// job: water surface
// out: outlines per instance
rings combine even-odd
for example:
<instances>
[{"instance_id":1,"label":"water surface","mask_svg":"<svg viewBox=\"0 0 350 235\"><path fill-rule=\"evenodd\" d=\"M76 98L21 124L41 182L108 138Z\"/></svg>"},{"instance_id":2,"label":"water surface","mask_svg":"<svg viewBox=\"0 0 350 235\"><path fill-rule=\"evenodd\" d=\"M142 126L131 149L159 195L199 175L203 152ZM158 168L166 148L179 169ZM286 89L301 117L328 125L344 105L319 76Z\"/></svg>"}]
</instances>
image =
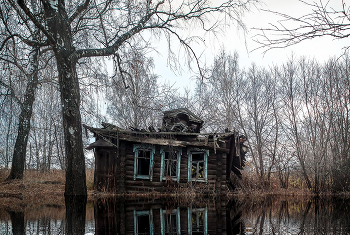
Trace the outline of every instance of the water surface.
<instances>
[{"instance_id":1,"label":"water surface","mask_svg":"<svg viewBox=\"0 0 350 235\"><path fill-rule=\"evenodd\" d=\"M66 199L66 208L52 205L34 209L24 207L23 210L11 211L4 205L0 211L0 234L9 234L109 234L236 234L350 234L350 198L307 198L285 197L268 197L257 200L247 199L223 200L201 199L185 202L177 202L168 200L104 198L97 199L93 202L87 203L83 198Z\"/></svg>"}]
</instances>

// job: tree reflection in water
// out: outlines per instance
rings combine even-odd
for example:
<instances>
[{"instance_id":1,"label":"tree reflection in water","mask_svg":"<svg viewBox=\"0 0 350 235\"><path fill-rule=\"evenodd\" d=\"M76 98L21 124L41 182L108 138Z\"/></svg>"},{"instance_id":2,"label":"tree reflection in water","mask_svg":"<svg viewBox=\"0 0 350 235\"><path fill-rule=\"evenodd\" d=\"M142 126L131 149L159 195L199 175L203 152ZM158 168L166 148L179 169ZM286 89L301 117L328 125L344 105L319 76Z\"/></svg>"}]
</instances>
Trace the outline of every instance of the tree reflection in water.
<instances>
[{"instance_id":1,"label":"tree reflection in water","mask_svg":"<svg viewBox=\"0 0 350 235\"><path fill-rule=\"evenodd\" d=\"M283 197L269 197L252 200L246 198L228 201L224 200L205 199L184 203L170 201L124 198L99 198L94 200L93 208L91 203L86 209L86 198L66 198L66 211L64 207L48 207L44 209L21 208L16 211L0 208L0 234L12 235L33 234L94 234L98 235L107 234L207 234L315 234L350 234L350 198L305 198Z\"/></svg>"},{"instance_id":2,"label":"tree reflection in water","mask_svg":"<svg viewBox=\"0 0 350 235\"><path fill-rule=\"evenodd\" d=\"M18 212L12 211L7 211L9 214L11 219L12 225L12 234L15 235L24 235L25 233L25 227L24 216L24 212L22 211Z\"/></svg>"},{"instance_id":3,"label":"tree reflection in water","mask_svg":"<svg viewBox=\"0 0 350 235\"><path fill-rule=\"evenodd\" d=\"M350 228L349 199L329 198L322 198L317 197L304 199L289 197L279 198L270 197L259 200L244 202L242 214L242 219L245 224L245 234L350 234Z\"/></svg>"},{"instance_id":4,"label":"tree reflection in water","mask_svg":"<svg viewBox=\"0 0 350 235\"><path fill-rule=\"evenodd\" d=\"M66 214L66 234L79 235L85 235L86 210L87 196L65 196Z\"/></svg>"}]
</instances>

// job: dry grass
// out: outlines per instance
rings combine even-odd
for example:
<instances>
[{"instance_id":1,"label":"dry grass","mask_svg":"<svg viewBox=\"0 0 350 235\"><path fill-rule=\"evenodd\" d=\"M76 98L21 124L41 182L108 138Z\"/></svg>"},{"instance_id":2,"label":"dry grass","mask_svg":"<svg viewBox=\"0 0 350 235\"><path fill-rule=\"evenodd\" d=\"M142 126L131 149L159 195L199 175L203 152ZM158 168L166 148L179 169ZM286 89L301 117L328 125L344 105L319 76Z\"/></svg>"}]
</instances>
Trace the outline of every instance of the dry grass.
<instances>
[{"instance_id":1,"label":"dry grass","mask_svg":"<svg viewBox=\"0 0 350 235\"><path fill-rule=\"evenodd\" d=\"M269 181L259 179L256 174L246 171L242 171L242 180L238 179L231 175L231 179L234 183L234 184L239 186L238 188L234 193L230 193L230 196L235 196L257 198L261 197L263 198L270 195L279 196L277 195L286 196L295 196L297 197L312 196L313 194L307 187L301 178L297 175L291 175L289 179L289 185L287 189L283 188L280 183L276 176L272 174Z\"/></svg>"},{"instance_id":2,"label":"dry grass","mask_svg":"<svg viewBox=\"0 0 350 235\"><path fill-rule=\"evenodd\" d=\"M16 211L21 211L31 209L39 208L43 206L47 206L60 208L65 206L64 194L65 184L65 172L61 170L53 170L49 173L45 172L31 171L25 171L23 180L4 181L9 172L2 170L0 172L0 208L4 208ZM93 171L91 174L91 170L87 170L87 185L93 184ZM92 200L92 190L88 187L88 200Z\"/></svg>"}]
</instances>

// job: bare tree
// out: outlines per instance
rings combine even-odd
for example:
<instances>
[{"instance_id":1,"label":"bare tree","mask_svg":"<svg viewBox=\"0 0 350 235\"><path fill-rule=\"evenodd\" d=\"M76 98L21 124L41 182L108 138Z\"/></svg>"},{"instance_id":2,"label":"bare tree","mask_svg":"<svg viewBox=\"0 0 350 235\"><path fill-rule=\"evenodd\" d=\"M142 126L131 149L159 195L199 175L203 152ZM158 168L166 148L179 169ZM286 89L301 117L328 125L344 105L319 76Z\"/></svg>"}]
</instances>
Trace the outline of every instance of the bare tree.
<instances>
[{"instance_id":1,"label":"bare tree","mask_svg":"<svg viewBox=\"0 0 350 235\"><path fill-rule=\"evenodd\" d=\"M58 77L61 96L64 136L65 134L65 150L67 161L65 195L86 195L85 172L85 162L83 150L80 107L80 94L77 67L77 62L87 57L109 56L117 53L123 47L127 46L134 39L142 40L142 31L149 30L158 35L162 32L170 39L174 36L188 52L191 59L194 58L199 63L198 58L190 45L191 38L183 37L177 29L186 25L198 25L206 31L214 31L221 22L208 20L211 19L219 19L223 15L225 20L229 19L239 23L242 10L246 10L250 1L243 2L229 0L219 4L211 4L206 0L200 0L192 1L186 0L178 2L159 0L161 1L94 1L86 0L81 5L79 1L69 3L63 0L53 1L49 0L41 1L38 7L39 14L34 13L34 5L23 0L17 0L18 4L27 17L25 21L29 20L46 36L45 40L40 42L40 45L53 51L57 63ZM17 32L18 37L23 39L26 37L23 32ZM11 4L12 0L1 3L7 5Z\"/></svg>"},{"instance_id":2,"label":"bare tree","mask_svg":"<svg viewBox=\"0 0 350 235\"><path fill-rule=\"evenodd\" d=\"M197 88L198 94L202 95L203 103L204 108L207 110L206 121L211 130L215 132L223 132L225 129L234 130L238 128L238 124L235 120L237 107L235 101L240 95L241 90L236 86L242 79L242 73L239 67L239 57L237 52L231 55L222 50L219 55L215 58L213 66L211 69L211 74L207 82L199 78L199 83L201 87Z\"/></svg>"},{"instance_id":3,"label":"bare tree","mask_svg":"<svg viewBox=\"0 0 350 235\"><path fill-rule=\"evenodd\" d=\"M251 151L250 153L252 157L257 175L263 180L269 180L271 170L275 163L277 143L279 120L277 113L277 101L276 81L275 76L272 76L269 71L259 68L253 64L249 69L245 76L246 76L247 85L245 88L245 97L241 108L244 121L242 127L247 136L247 142Z\"/></svg>"},{"instance_id":4,"label":"bare tree","mask_svg":"<svg viewBox=\"0 0 350 235\"><path fill-rule=\"evenodd\" d=\"M22 179L25 166L25 159L28 140L31 125L30 124L35 96L35 92L38 84L39 62L40 47L38 45L29 43L27 40L22 40L29 45L17 43L14 37L13 26L16 24L15 21L21 20L22 15L17 16L20 18L13 18L12 14L20 9L15 8L13 1L11 3L14 8L13 11L10 7L4 6L0 10L0 15L3 29L2 32L6 37L0 48L2 54L0 60L12 64L20 72L22 79L27 81L22 100L18 98L14 88L3 81L0 81L0 85L6 87L10 92L12 98L16 101L20 108L20 111L18 123L17 135L12 157L12 165L10 174L6 180L17 179ZM25 23L20 28L31 32L30 39L33 42L39 42L40 33L39 29L32 29L30 24ZM28 60L20 54L19 50L25 51L29 51L29 60ZM34 12L37 13L35 3L33 7ZM7 40L10 42L6 44Z\"/></svg>"},{"instance_id":5,"label":"bare tree","mask_svg":"<svg viewBox=\"0 0 350 235\"><path fill-rule=\"evenodd\" d=\"M124 53L125 58L121 59L118 55L115 60L116 73L111 80L110 89L107 90L106 99L109 100L108 113L112 120L124 128L132 127L137 129L146 128L150 126L155 126L155 121L157 120L155 112L161 110L157 107L158 90L157 77L152 70L154 66L152 58L147 58L142 51L135 49L132 51Z\"/></svg>"},{"instance_id":6,"label":"bare tree","mask_svg":"<svg viewBox=\"0 0 350 235\"><path fill-rule=\"evenodd\" d=\"M297 44L302 41L325 36L330 36L339 39L349 38L350 34L350 6L343 0L338 0L338 8L334 8L331 6L331 1L325 1L321 0L310 3L303 0L298 0L306 6L311 8L310 13L300 16L294 16L269 10L265 11L283 18L276 23L271 23L271 28L258 28L262 32L255 36L255 40L261 45L259 48L267 48L267 50L274 48L282 48Z\"/></svg>"},{"instance_id":7,"label":"bare tree","mask_svg":"<svg viewBox=\"0 0 350 235\"><path fill-rule=\"evenodd\" d=\"M298 68L295 62L292 59L282 66L281 75L281 92L285 95L283 95L281 100L283 105L283 118L285 119L284 126L285 133L289 142L289 145L293 146L296 156L300 165L301 171L304 178L309 189L312 189L312 185L306 164L307 164L306 153L305 149L303 147L303 143L305 140L305 136L302 128L301 121L301 114L303 107L301 102L302 100L302 89L300 79L301 79L298 75Z\"/></svg>"}]
</instances>

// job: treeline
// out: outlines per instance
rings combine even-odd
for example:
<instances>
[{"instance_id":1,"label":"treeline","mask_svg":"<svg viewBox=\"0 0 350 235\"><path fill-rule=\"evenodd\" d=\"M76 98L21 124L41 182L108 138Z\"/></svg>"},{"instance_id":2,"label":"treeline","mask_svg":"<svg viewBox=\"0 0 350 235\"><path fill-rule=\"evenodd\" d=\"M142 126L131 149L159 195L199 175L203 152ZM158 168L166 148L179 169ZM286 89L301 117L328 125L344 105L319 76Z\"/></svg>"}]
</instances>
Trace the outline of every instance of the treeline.
<instances>
[{"instance_id":1,"label":"treeline","mask_svg":"<svg viewBox=\"0 0 350 235\"><path fill-rule=\"evenodd\" d=\"M0 169L11 169L16 142L20 139L23 145L27 144L24 165L27 170L49 171L53 168L66 170L66 162L61 100L58 83L58 76L52 56L37 68L39 78L35 86L35 96L29 97L26 92L27 88L33 85L31 81L30 61L23 54L14 54L13 48L5 48L8 59L0 61L3 68L0 72L0 130ZM182 96L172 85L159 83L157 75L153 73L154 66L152 58L146 58L144 49L134 47L129 51L125 51L118 61L115 56L112 66L107 66L109 62L102 59L85 59L80 65L78 72L81 77L79 84L81 96L80 110L83 124L100 127L102 122L110 122L125 128L131 127L140 129L152 126L156 128L161 125L162 111L174 108L188 106L191 96ZM19 132L19 126L31 126L26 143L26 138L18 138ZM85 150L87 168L94 168L94 160L90 151ZM83 140L85 147L93 140L90 132L83 130ZM32 114L29 122L20 118L22 111L30 110ZM33 103L32 108L23 106L30 99Z\"/></svg>"},{"instance_id":2,"label":"treeline","mask_svg":"<svg viewBox=\"0 0 350 235\"><path fill-rule=\"evenodd\" d=\"M207 128L213 131L221 131L227 127L238 130L246 135L252 169L262 182L269 182L273 171L277 176L283 188L288 188L290 172L298 172L310 190L314 193L349 190L350 162L350 144L349 140L350 134L350 58L348 54L339 58L331 59L322 64L313 59L299 58L293 58L281 65L267 68L262 68L253 64L247 68L241 70L238 66L238 54L230 55L222 52L215 60L210 77L206 80L200 80L199 91L205 105L202 116L206 119Z\"/></svg>"},{"instance_id":3,"label":"treeline","mask_svg":"<svg viewBox=\"0 0 350 235\"><path fill-rule=\"evenodd\" d=\"M247 144L250 150L248 158L252 171L262 182L269 183L272 175L277 176L283 188L289 188L290 172L298 172L309 189L314 193L349 190L350 159L349 155L350 107L350 56L345 55L337 59L330 59L322 64L313 59L293 58L281 65L264 68L253 64L246 68L239 68L239 54L227 54L224 50L216 57L212 66L203 77L198 77L196 89L180 92L170 84L160 84L158 77L153 71L154 65L152 59L146 57L143 49L123 52L123 58L114 58L113 75L108 75L106 63L102 60L85 60L80 69L81 111L84 125L99 126L102 121L112 123L124 128L147 129L150 125L156 128L161 125L162 111L185 106L200 116L205 121L204 132L223 132L226 128L238 131L247 137ZM52 73L40 74L31 120L31 129L29 134L25 164L26 169L49 171L53 168L65 169L64 136L61 117L61 105L57 82L57 75L52 68ZM3 62L0 111L0 141L3 143L0 148L0 164L2 168L10 169L18 128L18 122L27 84L20 70L11 63ZM84 131L84 144L91 142L91 135ZM88 167L93 167L93 158L88 157L86 163Z\"/></svg>"}]
</instances>

